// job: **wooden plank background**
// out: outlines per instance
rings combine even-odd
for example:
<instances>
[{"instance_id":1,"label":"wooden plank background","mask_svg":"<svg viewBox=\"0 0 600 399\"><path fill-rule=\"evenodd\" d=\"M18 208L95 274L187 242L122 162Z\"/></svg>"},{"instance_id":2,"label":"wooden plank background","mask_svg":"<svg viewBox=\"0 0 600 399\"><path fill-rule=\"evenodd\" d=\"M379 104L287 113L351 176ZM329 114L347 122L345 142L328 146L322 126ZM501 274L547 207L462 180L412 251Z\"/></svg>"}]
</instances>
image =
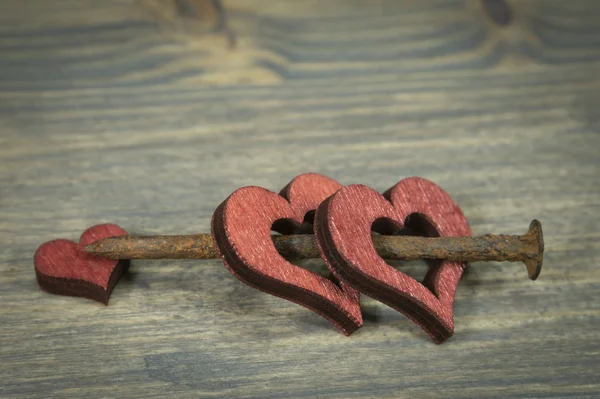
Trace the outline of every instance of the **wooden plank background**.
<instances>
[{"instance_id":1,"label":"wooden plank background","mask_svg":"<svg viewBox=\"0 0 600 399\"><path fill-rule=\"evenodd\" d=\"M255 398L598 397L600 389L600 2L593 0L488 1L487 9L480 0L351 0L311 1L225 0L229 32L212 30L218 18L208 3L162 0L2 0L0 6L0 397ZM454 338L437 347L410 321L387 307L364 296L365 326L348 339L319 317L295 304L257 292L234 279L219 261L135 261L130 273L119 282L108 307L83 299L59 297L40 292L35 281L31 257L40 243L58 237L76 239L87 226L111 221L136 234L207 233L213 209L237 187L257 184L277 191L296 175L310 170L325 173L345 184L362 183L383 191L405 176L419 175L439 183L459 202L475 233L524 233L532 217L542 220L546 241L545 267L538 282L529 281L521 264L474 263L457 288ZM422 261L397 266L415 277L425 273Z\"/></svg>"}]
</instances>

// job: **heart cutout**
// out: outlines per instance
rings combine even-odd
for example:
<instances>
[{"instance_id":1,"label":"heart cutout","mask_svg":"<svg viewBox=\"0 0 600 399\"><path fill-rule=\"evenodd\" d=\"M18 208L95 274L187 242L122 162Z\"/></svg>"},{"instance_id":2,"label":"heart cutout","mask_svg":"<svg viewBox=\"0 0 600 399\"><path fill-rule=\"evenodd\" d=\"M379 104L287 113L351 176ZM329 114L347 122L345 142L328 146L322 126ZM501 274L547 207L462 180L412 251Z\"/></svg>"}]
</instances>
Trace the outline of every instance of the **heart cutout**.
<instances>
[{"instance_id":1,"label":"heart cutout","mask_svg":"<svg viewBox=\"0 0 600 399\"><path fill-rule=\"evenodd\" d=\"M276 296L292 301L313 311L327 319L348 336L362 325L362 317L359 303L360 293L344 283L336 283L313 272L292 264L285 259L277 252L272 239L271 230L275 229L281 232L291 232L303 222L306 214L316 209L322 201L342 187L338 182L325 176L311 173L298 176L284 188L279 195L263 188L253 186L240 188L230 195L215 211L211 225L213 239L223 258L225 265L231 273L247 285Z\"/></svg>"},{"instance_id":2,"label":"heart cutout","mask_svg":"<svg viewBox=\"0 0 600 399\"><path fill-rule=\"evenodd\" d=\"M315 232L320 247L325 249L322 254L328 266L341 279L360 291L398 310L419 325L438 344L453 335L453 306L455 290L465 267L465 263L448 261L438 262L430 268L422 284L386 263L376 251L371 237L373 229L388 234L403 227L408 216L418 214L424 223L423 227L429 236L471 236L471 231L466 219L458 206L445 191L435 184L425 179L414 177L402 180L382 195L367 186L359 185L346 186L323 202L316 212L315 221Z\"/></svg>"},{"instance_id":3,"label":"heart cutout","mask_svg":"<svg viewBox=\"0 0 600 399\"><path fill-rule=\"evenodd\" d=\"M91 227L82 233L79 244L69 240L61 239L52 240L41 245L37 250L34 256L34 263L38 284L47 292L61 295L87 297L107 305L112 291L118 280L129 262L109 259L89 254L83 251L83 247L97 241L110 237L122 236L128 234L125 230L115 224L102 224Z\"/></svg>"}]
</instances>

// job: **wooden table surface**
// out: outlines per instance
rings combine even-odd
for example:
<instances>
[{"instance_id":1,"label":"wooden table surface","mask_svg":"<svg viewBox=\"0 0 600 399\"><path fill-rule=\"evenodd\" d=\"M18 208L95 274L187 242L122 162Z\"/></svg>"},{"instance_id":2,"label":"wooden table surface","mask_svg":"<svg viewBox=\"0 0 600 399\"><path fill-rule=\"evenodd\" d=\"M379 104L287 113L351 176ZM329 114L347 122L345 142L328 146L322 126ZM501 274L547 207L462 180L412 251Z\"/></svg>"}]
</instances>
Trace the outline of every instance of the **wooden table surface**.
<instances>
[{"instance_id":1,"label":"wooden table surface","mask_svg":"<svg viewBox=\"0 0 600 399\"><path fill-rule=\"evenodd\" d=\"M4 0L0 9L0 397L245 398L599 397L600 388L600 2L572 0L490 1L486 9L480 0L355 0L309 1L225 0L229 31L211 31L217 17L209 5L163 0ZM230 275L220 261L133 261L130 273L120 280L107 307L89 300L45 294L36 285L32 257L39 244L57 237L76 239L88 225L114 221L133 234L207 233L213 209L234 189L255 184L277 191L297 174L309 171L323 172L344 184L363 183L382 191L404 177L418 175L439 183L460 204L475 233L522 234L533 217L542 221L546 242L545 266L538 281L529 281L522 264L474 262L459 284L455 306L455 336L438 347L417 326L385 305L363 296L365 326L350 337L343 336L320 317L299 306L249 288ZM426 273L423 261L397 265L415 278ZM318 262L304 262L307 267L322 269Z\"/></svg>"}]
</instances>

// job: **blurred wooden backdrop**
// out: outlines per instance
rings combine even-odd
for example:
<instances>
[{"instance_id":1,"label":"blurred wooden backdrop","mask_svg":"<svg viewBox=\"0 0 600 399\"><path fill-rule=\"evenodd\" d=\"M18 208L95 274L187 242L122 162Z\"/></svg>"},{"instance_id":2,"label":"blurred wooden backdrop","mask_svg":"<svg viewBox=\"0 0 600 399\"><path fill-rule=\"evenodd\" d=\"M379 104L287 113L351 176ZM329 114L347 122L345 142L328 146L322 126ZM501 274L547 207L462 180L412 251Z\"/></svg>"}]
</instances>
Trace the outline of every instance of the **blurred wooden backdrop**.
<instances>
[{"instance_id":1,"label":"blurred wooden backdrop","mask_svg":"<svg viewBox=\"0 0 600 399\"><path fill-rule=\"evenodd\" d=\"M595 397L600 394L600 110L600 2L593 0L480 1L476 0L355 0L309 1L225 0L227 27L215 32L218 16L209 2L178 0L2 0L0 6L0 398L66 397L388 398L397 397L505 398L510 397ZM364 183L382 191L404 177L418 174L439 183L459 202L475 233L523 233L533 217L545 225L546 265L538 282L528 281L523 266L503 263L473 264L457 289L454 338L437 347L410 321L383 305L364 296L365 326L348 339L319 317L295 304L254 291L233 278L219 261L137 261L115 289L108 308L84 299L58 297L40 292L35 282L31 257L39 244L56 237L76 239L87 226L112 221L137 234L208 232L213 209L231 192L242 185L260 185L277 191L299 172L323 172L345 184ZM426 271L421 261L396 265L416 278Z\"/></svg>"}]
</instances>

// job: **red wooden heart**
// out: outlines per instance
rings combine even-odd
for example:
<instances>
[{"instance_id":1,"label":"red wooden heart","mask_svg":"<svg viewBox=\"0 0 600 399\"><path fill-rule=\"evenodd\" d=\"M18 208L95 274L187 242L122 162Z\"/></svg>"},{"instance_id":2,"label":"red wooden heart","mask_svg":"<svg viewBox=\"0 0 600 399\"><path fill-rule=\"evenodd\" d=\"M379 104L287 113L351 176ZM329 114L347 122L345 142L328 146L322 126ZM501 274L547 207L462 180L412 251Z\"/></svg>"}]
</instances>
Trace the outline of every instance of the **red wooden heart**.
<instances>
[{"instance_id":1,"label":"red wooden heart","mask_svg":"<svg viewBox=\"0 0 600 399\"><path fill-rule=\"evenodd\" d=\"M213 216L211 227L213 239L223 258L225 266L239 279L248 285L263 291L299 304L319 314L331 322L345 334L349 335L362 325L362 317L359 304L359 293L343 283L339 285L315 273L292 264L286 260L277 252L271 237L271 228L288 232L292 230L291 226L299 226L308 212L315 210L322 201L342 187L339 183L325 176L317 174L305 174L297 177L283 189L280 195L260 187L244 187L237 190L218 207Z\"/></svg>"},{"instance_id":2,"label":"red wooden heart","mask_svg":"<svg viewBox=\"0 0 600 399\"><path fill-rule=\"evenodd\" d=\"M370 188L362 185L346 186L322 203L315 215L315 233L320 247L325 249L322 254L327 264L341 279L360 291L396 309L414 321L438 344L453 335L453 304L456 287L465 267L464 263L447 261L434 263L430 268L422 284L387 264L378 254L374 247L371 236L373 230L388 235L402 227L410 215L408 225L429 236L471 236L471 230L461 210L445 191L430 181L419 178L408 178L401 181L386 192L383 196Z\"/></svg>"},{"instance_id":3,"label":"red wooden heart","mask_svg":"<svg viewBox=\"0 0 600 399\"><path fill-rule=\"evenodd\" d=\"M87 245L105 238L125 235L129 234L124 230L115 224L101 224L89 228L81 235L79 244L69 240L58 239L44 243L37 250L34 256L34 263L38 284L45 290L54 294L86 297L107 304L112 291L128 262L108 259L88 254L82 248Z\"/></svg>"}]
</instances>

